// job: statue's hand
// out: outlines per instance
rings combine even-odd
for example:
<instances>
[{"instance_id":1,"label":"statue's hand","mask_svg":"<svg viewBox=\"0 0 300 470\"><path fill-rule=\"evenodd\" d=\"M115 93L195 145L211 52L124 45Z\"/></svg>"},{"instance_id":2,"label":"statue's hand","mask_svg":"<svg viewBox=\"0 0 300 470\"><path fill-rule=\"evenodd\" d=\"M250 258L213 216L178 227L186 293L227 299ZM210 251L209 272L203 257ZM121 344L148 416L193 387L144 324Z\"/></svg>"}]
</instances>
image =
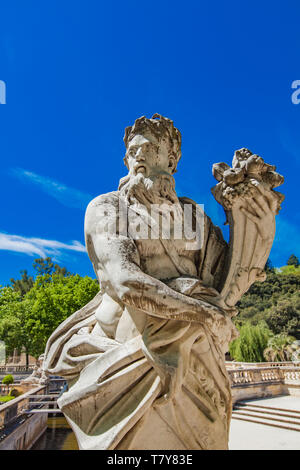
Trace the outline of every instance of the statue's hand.
<instances>
[{"instance_id":1,"label":"statue's hand","mask_svg":"<svg viewBox=\"0 0 300 470\"><path fill-rule=\"evenodd\" d=\"M277 202L275 198L270 191L265 190L262 185L257 185L257 193L256 197L249 201L247 208L242 206L241 210L249 219L255 223L259 234L263 241L272 243L274 238L275 232L275 214Z\"/></svg>"}]
</instances>

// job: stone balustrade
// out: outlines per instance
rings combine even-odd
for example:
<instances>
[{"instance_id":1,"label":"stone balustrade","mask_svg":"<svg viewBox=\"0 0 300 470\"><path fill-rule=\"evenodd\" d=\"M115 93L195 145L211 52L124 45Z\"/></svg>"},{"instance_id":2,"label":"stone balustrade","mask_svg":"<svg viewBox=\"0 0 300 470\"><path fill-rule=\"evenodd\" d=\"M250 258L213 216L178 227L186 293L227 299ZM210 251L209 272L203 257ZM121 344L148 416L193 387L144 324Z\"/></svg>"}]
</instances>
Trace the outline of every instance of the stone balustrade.
<instances>
[{"instance_id":1,"label":"stone balustrade","mask_svg":"<svg viewBox=\"0 0 300 470\"><path fill-rule=\"evenodd\" d=\"M287 368L281 370L282 374L283 374L285 383L298 383L300 386L300 367L297 369Z\"/></svg>"},{"instance_id":2,"label":"stone balustrade","mask_svg":"<svg viewBox=\"0 0 300 470\"><path fill-rule=\"evenodd\" d=\"M240 370L236 369L238 370L229 370L228 372L231 379L232 385L240 384L249 383L253 382L253 371L246 369Z\"/></svg>"},{"instance_id":3,"label":"stone balustrade","mask_svg":"<svg viewBox=\"0 0 300 470\"><path fill-rule=\"evenodd\" d=\"M252 384L266 382L270 381L279 383L282 382L282 374L280 369L275 369L271 367L260 368L256 369L252 368L246 369L247 368L239 369L229 369L228 372L232 382L233 387L237 385L244 384Z\"/></svg>"},{"instance_id":4,"label":"stone balustrade","mask_svg":"<svg viewBox=\"0 0 300 470\"><path fill-rule=\"evenodd\" d=\"M24 411L29 408L29 402L33 399L33 395L44 395L47 391L47 386L43 385L44 386L37 386L21 396L12 400L7 403L0 405L0 450L26 450L31 448L36 441L45 431L47 427L47 413L35 414L24 414Z\"/></svg>"},{"instance_id":5,"label":"stone balustrade","mask_svg":"<svg viewBox=\"0 0 300 470\"><path fill-rule=\"evenodd\" d=\"M237 401L244 398L254 398L287 394L300 395L300 366L296 363L287 362L283 363L232 363L230 362L226 364L232 388L233 402ZM0 429L9 422L21 414L23 410L27 408L32 394L42 394L46 387L43 385L35 388L7 403L0 405ZM51 382L55 390L61 390L65 382L63 378L53 377ZM7 386L3 386L7 391ZM17 384L11 384L12 387Z\"/></svg>"},{"instance_id":6,"label":"stone balustrade","mask_svg":"<svg viewBox=\"0 0 300 470\"><path fill-rule=\"evenodd\" d=\"M280 367L286 367L295 368L300 367L300 362L262 362L250 363L240 362L230 361L226 361L226 366L227 370L231 369L248 368L246 369L253 368L262 368L271 367L275 368Z\"/></svg>"},{"instance_id":7,"label":"stone balustrade","mask_svg":"<svg viewBox=\"0 0 300 470\"><path fill-rule=\"evenodd\" d=\"M8 374L14 372L26 372L31 371L34 369L34 365L29 365L26 369L26 366L22 365L16 365L6 366L2 365L4 366L0 366L0 373L3 374Z\"/></svg>"},{"instance_id":8,"label":"stone balustrade","mask_svg":"<svg viewBox=\"0 0 300 470\"><path fill-rule=\"evenodd\" d=\"M258 363L258 367L255 367L253 363L249 365L244 362L239 368L236 362L234 367L230 365L227 369L231 383L232 389L233 403L243 399L258 398L270 396L285 395L295 395L300 396L300 368L298 363L269 363Z\"/></svg>"},{"instance_id":9,"label":"stone balustrade","mask_svg":"<svg viewBox=\"0 0 300 470\"><path fill-rule=\"evenodd\" d=\"M0 430L2 429L21 415L26 408L27 410L32 395L43 395L48 386L38 386L23 394L19 397L15 398L7 403L0 404Z\"/></svg>"}]
</instances>

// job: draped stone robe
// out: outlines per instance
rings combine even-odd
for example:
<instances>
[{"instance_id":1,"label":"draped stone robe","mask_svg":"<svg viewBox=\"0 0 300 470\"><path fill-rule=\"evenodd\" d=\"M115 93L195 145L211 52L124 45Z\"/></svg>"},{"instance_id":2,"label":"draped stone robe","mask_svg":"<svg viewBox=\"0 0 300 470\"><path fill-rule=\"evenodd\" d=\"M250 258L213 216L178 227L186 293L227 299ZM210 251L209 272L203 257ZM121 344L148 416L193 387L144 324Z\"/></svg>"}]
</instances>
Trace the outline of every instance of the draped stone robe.
<instances>
[{"instance_id":1,"label":"draped stone robe","mask_svg":"<svg viewBox=\"0 0 300 470\"><path fill-rule=\"evenodd\" d=\"M234 334L234 328L227 314L210 309L210 303L218 291L226 264L227 245L223 239L219 228L215 227L205 214L202 249L194 251L184 249L186 240L134 240L127 237L116 256L136 269L136 282L131 281L125 295L119 295L120 273L113 272L105 264L111 241L102 239L104 247L99 247L90 224L86 221L86 241L89 255L101 284L101 290L92 301L61 324L49 339L46 348L44 366L48 374L61 375L67 379L69 388L59 399L58 403L74 431L81 449L227 449L231 407L230 383L224 364L224 354ZM180 300L196 298L202 299L207 307L202 314L175 312L174 303L164 303L164 289ZM97 207L119 207L120 192L114 192L99 197L90 203L85 220L97 221ZM140 283L139 274L147 274L149 285ZM194 203L186 198L181 198L180 203ZM157 286L150 286L151 279L155 279ZM130 211L139 211L139 207L129 207Z\"/></svg>"}]
</instances>

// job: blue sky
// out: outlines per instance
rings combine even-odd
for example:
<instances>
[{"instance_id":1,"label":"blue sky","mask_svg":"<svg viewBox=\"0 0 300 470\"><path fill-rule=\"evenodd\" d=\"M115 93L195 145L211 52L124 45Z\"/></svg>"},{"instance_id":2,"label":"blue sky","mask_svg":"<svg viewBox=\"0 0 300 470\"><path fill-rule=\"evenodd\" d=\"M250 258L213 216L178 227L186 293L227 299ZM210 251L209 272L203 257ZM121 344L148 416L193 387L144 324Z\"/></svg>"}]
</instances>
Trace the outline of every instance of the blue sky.
<instances>
[{"instance_id":1,"label":"blue sky","mask_svg":"<svg viewBox=\"0 0 300 470\"><path fill-rule=\"evenodd\" d=\"M266 162L277 165L277 171L285 176L285 183L278 189L287 196L277 220L277 233L270 257L275 266L282 266L292 252L299 256L299 198L300 106L292 103L292 81L300 79L300 31L299 24L300 4L296 1L177 1L143 2L130 0L106 2L91 0L15 1L0 4L0 79L6 83L6 105L0 105L0 193L1 209L0 232L0 284L5 285L23 269L31 270L33 258L50 255L71 271L94 276L93 270L84 248L83 222L86 204L95 196L116 189L120 178L125 175L123 134L125 127L142 115L149 117L157 112L171 118L182 133L182 156L176 177L178 194L188 196L205 205L205 210L215 223L222 226L224 219L223 210L213 199L209 189L216 183L211 173L212 164L221 161L231 162L234 151L244 146L262 156Z\"/></svg>"}]
</instances>

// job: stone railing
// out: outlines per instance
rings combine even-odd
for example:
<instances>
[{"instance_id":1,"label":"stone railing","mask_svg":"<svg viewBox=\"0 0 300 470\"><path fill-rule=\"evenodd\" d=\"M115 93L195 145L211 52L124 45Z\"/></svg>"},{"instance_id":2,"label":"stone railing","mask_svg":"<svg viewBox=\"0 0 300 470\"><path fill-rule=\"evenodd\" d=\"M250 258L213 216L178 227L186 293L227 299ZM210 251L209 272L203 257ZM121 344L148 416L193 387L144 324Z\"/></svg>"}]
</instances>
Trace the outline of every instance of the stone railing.
<instances>
[{"instance_id":1,"label":"stone railing","mask_svg":"<svg viewBox=\"0 0 300 470\"><path fill-rule=\"evenodd\" d=\"M249 368L247 363L243 363L242 367L227 367L227 371L231 382L233 400L234 402L240 399L245 399L281 395L295 395L300 396L300 367L293 363L277 363L277 366L271 365L266 366L266 363L259 363L258 368L251 364Z\"/></svg>"},{"instance_id":2,"label":"stone railing","mask_svg":"<svg viewBox=\"0 0 300 470\"><path fill-rule=\"evenodd\" d=\"M275 382L282 383L282 376L280 368L270 368L264 367L266 368L260 368L256 369L252 368L246 369L247 368L239 369L229 369L228 372L232 383L232 387L236 386L240 386L242 384L260 384L266 382Z\"/></svg>"},{"instance_id":3,"label":"stone railing","mask_svg":"<svg viewBox=\"0 0 300 470\"><path fill-rule=\"evenodd\" d=\"M36 441L45 431L47 427L47 413L36 414L30 413L25 413L25 409L27 411L32 403L39 408L46 406L40 402L45 394L47 394L47 386L43 385L44 386L37 386L21 396L12 400L7 403L0 406L0 452L3 450L26 450L31 448ZM41 398L36 398L37 396L41 396Z\"/></svg>"},{"instance_id":4,"label":"stone railing","mask_svg":"<svg viewBox=\"0 0 300 470\"><path fill-rule=\"evenodd\" d=\"M44 385L42 386L38 386L23 394L19 397L15 398L7 403L1 404L0 402L0 431L6 426L11 423L18 418L22 414L25 409L27 409L32 395L43 395L48 387Z\"/></svg>"},{"instance_id":5,"label":"stone railing","mask_svg":"<svg viewBox=\"0 0 300 470\"><path fill-rule=\"evenodd\" d=\"M27 383L20 380L15 380L12 384L8 385L7 385L0 383L0 396L7 395L9 394L12 389L20 387L23 391L24 392L30 391L34 385L31 381ZM50 376L50 379L48 383L47 382L48 388L48 392L51 393L57 392L61 392L64 387L66 384L66 380L61 377L55 376ZM39 386L38 382L35 386ZM1 401L0 404L1 406Z\"/></svg>"},{"instance_id":6,"label":"stone railing","mask_svg":"<svg viewBox=\"0 0 300 470\"><path fill-rule=\"evenodd\" d=\"M290 368L284 368L280 369L281 373L283 376L284 382L285 384L298 385L299 385L300 388L300 366L298 369Z\"/></svg>"},{"instance_id":7,"label":"stone railing","mask_svg":"<svg viewBox=\"0 0 300 470\"><path fill-rule=\"evenodd\" d=\"M0 366L0 371L1 375L3 373L8 374L12 372L24 372L31 371L34 369L34 365L29 365L27 369L26 366L22 365L14 365L8 366L8 365L6 366Z\"/></svg>"},{"instance_id":8,"label":"stone railing","mask_svg":"<svg viewBox=\"0 0 300 470\"><path fill-rule=\"evenodd\" d=\"M226 366L227 370L232 369L247 368L258 368L275 367L273 368L282 367L300 367L300 362L268 362L248 363L242 362L226 361Z\"/></svg>"}]
</instances>

